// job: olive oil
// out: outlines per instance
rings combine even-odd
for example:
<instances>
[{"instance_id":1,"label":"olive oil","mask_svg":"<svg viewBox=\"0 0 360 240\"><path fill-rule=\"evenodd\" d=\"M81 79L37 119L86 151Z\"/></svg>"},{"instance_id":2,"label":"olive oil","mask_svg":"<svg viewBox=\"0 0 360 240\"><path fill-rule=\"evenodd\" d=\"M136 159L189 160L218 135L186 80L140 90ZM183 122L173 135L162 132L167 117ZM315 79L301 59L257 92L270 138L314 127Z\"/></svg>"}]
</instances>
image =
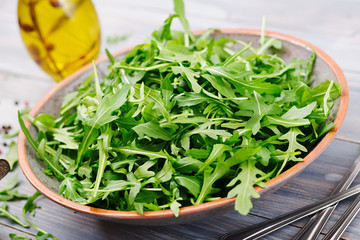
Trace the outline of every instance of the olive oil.
<instances>
[{"instance_id":1,"label":"olive oil","mask_svg":"<svg viewBox=\"0 0 360 240\"><path fill-rule=\"evenodd\" d=\"M21 36L29 53L39 66L57 81L61 81L64 78L88 63L97 57L100 45L100 29L98 19L93 5L90 0L18 0L18 18Z\"/></svg>"}]
</instances>

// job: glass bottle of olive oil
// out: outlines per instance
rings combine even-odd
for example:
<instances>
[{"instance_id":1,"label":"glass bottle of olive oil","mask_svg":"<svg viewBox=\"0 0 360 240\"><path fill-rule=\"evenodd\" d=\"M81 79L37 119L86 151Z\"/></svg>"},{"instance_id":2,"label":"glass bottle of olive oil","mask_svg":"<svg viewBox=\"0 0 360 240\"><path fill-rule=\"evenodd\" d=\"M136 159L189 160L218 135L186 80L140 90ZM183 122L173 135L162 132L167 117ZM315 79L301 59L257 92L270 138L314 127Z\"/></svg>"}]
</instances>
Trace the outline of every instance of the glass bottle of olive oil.
<instances>
[{"instance_id":1,"label":"glass bottle of olive oil","mask_svg":"<svg viewBox=\"0 0 360 240\"><path fill-rule=\"evenodd\" d=\"M99 24L95 10L91 0L18 0L18 21L22 38L29 53L39 66L49 74L57 81L59 81L90 62L97 57L100 44L100 29Z\"/></svg>"}]
</instances>

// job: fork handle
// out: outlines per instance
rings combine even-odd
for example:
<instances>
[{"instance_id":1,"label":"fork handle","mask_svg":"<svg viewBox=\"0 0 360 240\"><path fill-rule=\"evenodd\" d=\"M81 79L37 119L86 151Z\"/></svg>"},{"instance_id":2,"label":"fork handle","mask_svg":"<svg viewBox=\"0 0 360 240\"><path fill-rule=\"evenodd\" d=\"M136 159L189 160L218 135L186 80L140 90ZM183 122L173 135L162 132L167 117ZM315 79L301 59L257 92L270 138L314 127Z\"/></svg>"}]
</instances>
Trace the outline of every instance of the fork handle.
<instances>
[{"instance_id":1,"label":"fork handle","mask_svg":"<svg viewBox=\"0 0 360 240\"><path fill-rule=\"evenodd\" d=\"M356 194L360 193L360 185L351 188L340 193L338 193L319 201L308 205L299 209L293 211L282 215L273 219L253 225L249 227L228 233L222 236L219 240L254 240L266 235L276 230L297 220L307 216L313 214L334 204L338 202Z\"/></svg>"},{"instance_id":2,"label":"fork handle","mask_svg":"<svg viewBox=\"0 0 360 240\"><path fill-rule=\"evenodd\" d=\"M339 219L336 223L325 236L322 240L338 240L352 221L359 211L360 209L360 197L359 195L356 199L344 213Z\"/></svg>"},{"instance_id":3,"label":"fork handle","mask_svg":"<svg viewBox=\"0 0 360 240\"><path fill-rule=\"evenodd\" d=\"M305 225L296 235L292 240L300 240L304 239L311 240L316 240L327 222L335 208L336 204L335 205L318 213L311 218ZM331 194L334 194L342 191L348 188L358 174L360 170L360 155L354 162L347 172L334 189Z\"/></svg>"}]
</instances>

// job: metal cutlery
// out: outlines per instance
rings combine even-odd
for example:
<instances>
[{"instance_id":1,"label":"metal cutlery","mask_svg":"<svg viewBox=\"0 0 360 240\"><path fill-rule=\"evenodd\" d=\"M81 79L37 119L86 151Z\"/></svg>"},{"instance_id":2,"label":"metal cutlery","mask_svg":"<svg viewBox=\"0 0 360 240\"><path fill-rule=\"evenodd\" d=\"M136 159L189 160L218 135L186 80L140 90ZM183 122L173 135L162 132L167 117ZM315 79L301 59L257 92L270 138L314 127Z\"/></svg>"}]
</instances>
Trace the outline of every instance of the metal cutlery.
<instances>
[{"instance_id":1,"label":"metal cutlery","mask_svg":"<svg viewBox=\"0 0 360 240\"><path fill-rule=\"evenodd\" d=\"M338 202L356 194L360 193L360 185L351 188L330 196L324 199L306 206L293 211L282 215L273 219L253 225L249 227L234 231L223 235L219 240L232 240L236 239L247 240L252 240L257 239L270 233L297 220L315 213L328 207Z\"/></svg>"},{"instance_id":2,"label":"metal cutlery","mask_svg":"<svg viewBox=\"0 0 360 240\"><path fill-rule=\"evenodd\" d=\"M355 200L350 206L339 219L336 223L325 236L322 240L338 240L344 232L354 218L356 216L360 209L360 196L358 196Z\"/></svg>"},{"instance_id":3,"label":"metal cutlery","mask_svg":"<svg viewBox=\"0 0 360 240\"><path fill-rule=\"evenodd\" d=\"M337 205L336 203L335 205L324 210L318 213L311 218L307 223L296 235L292 240L301 240L305 239L310 240L314 240L318 237L329 218ZM332 192L331 195L338 193L348 188L358 174L360 170L360 155L354 162L347 172Z\"/></svg>"}]
</instances>

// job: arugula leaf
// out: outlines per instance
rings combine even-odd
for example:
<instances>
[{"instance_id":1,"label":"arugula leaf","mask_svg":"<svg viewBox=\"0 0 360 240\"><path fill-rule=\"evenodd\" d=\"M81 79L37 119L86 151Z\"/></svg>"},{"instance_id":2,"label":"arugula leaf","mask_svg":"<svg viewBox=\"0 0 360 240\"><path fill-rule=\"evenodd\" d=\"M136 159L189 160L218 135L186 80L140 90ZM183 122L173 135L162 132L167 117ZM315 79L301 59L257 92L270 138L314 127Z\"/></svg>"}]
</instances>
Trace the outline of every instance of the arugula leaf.
<instances>
[{"instance_id":1,"label":"arugula leaf","mask_svg":"<svg viewBox=\"0 0 360 240\"><path fill-rule=\"evenodd\" d=\"M168 120L170 119L170 115L167 110L161 98L161 94L157 91L153 90L150 88L146 86L144 86L144 94L148 97L144 100L148 105L153 104L156 106L156 110L157 110ZM140 98L140 94L142 85L138 84L136 84L135 87L135 95Z\"/></svg>"},{"instance_id":2,"label":"arugula leaf","mask_svg":"<svg viewBox=\"0 0 360 240\"><path fill-rule=\"evenodd\" d=\"M36 237L36 239L43 239L50 238L54 240L58 240L56 237L46 231L36 224L29 220L26 214L29 213L35 216L35 209L40 207L35 204L34 203L35 199L41 195L39 192L35 192L33 196L29 197L27 201L24 206L22 213L24 218L28 223L29 225L39 231Z\"/></svg>"},{"instance_id":3,"label":"arugula leaf","mask_svg":"<svg viewBox=\"0 0 360 240\"><path fill-rule=\"evenodd\" d=\"M99 155L99 159L98 168L95 181L94 184L94 191L92 196L90 201L89 202L93 201L97 196L97 192L100 186L101 181L107 164L108 153L109 143L111 139L109 128L108 128L103 135L100 136L101 139L98 141Z\"/></svg>"},{"instance_id":4,"label":"arugula leaf","mask_svg":"<svg viewBox=\"0 0 360 240\"><path fill-rule=\"evenodd\" d=\"M29 131L26 127L21 115L19 111L18 114L19 123L21 128L21 129L32 147L37 152L39 156L42 156L42 160L44 160L48 166L58 174L56 175L63 179L65 178L65 176L59 168L55 166L55 164L47 157L41 154L40 153L38 144L35 141L32 137Z\"/></svg>"},{"instance_id":5,"label":"arugula leaf","mask_svg":"<svg viewBox=\"0 0 360 240\"><path fill-rule=\"evenodd\" d=\"M219 93L228 98L236 100L238 98L236 94L236 90L232 88L231 84L225 80L224 79L216 78L211 75L207 74L202 75L202 77L203 77L210 82L213 87L219 91Z\"/></svg>"},{"instance_id":6,"label":"arugula leaf","mask_svg":"<svg viewBox=\"0 0 360 240\"><path fill-rule=\"evenodd\" d=\"M164 164L162 169L155 175L156 179L157 179L162 182L166 182L170 180L172 177L174 170L169 160L166 160Z\"/></svg>"},{"instance_id":7,"label":"arugula leaf","mask_svg":"<svg viewBox=\"0 0 360 240\"><path fill-rule=\"evenodd\" d=\"M29 197L25 194L20 193L16 190L12 190L14 191L0 191L0 201L11 201L21 199L26 199Z\"/></svg>"},{"instance_id":8,"label":"arugula leaf","mask_svg":"<svg viewBox=\"0 0 360 240\"><path fill-rule=\"evenodd\" d=\"M188 80L190 84L190 87L195 91L193 92L198 93L200 92L202 88L198 83L198 82L195 77L199 78L199 75L192 70L188 68L185 68L180 62L180 66L175 66L171 67L172 71L176 74L181 74L184 78Z\"/></svg>"},{"instance_id":9,"label":"arugula leaf","mask_svg":"<svg viewBox=\"0 0 360 240\"><path fill-rule=\"evenodd\" d=\"M17 147L16 142L12 141L9 146L9 149L5 157L8 162L10 166L10 170L14 170L13 169L18 160L17 153Z\"/></svg>"},{"instance_id":10,"label":"arugula leaf","mask_svg":"<svg viewBox=\"0 0 360 240\"><path fill-rule=\"evenodd\" d=\"M339 83L335 83L331 82L328 80L327 80L320 83L312 89L311 90L311 95L307 95L307 98L310 98L317 101L319 103L317 104L322 104L324 101L325 96L330 99L336 99L340 96L341 92L341 87Z\"/></svg>"},{"instance_id":11,"label":"arugula leaf","mask_svg":"<svg viewBox=\"0 0 360 240\"><path fill-rule=\"evenodd\" d=\"M255 166L256 162L255 160L249 160L245 161L240 164L240 168L241 170L239 174L234 178L231 181L227 186L230 187L234 186L239 180L241 182L229 191L227 197L230 198L237 196L235 203L235 209L240 213L244 215L248 214L252 206L251 197L255 198L259 198L261 196L254 190L254 185L257 184L259 178L265 174ZM261 184L262 187L265 187L267 185Z\"/></svg>"},{"instance_id":12,"label":"arugula leaf","mask_svg":"<svg viewBox=\"0 0 360 240\"><path fill-rule=\"evenodd\" d=\"M247 147L241 148L237 150L236 151L233 156L227 159L225 163L230 167L241 163L247 160L253 156L258 153L258 152L261 148L261 146L256 146L258 147Z\"/></svg>"},{"instance_id":13,"label":"arugula leaf","mask_svg":"<svg viewBox=\"0 0 360 240\"><path fill-rule=\"evenodd\" d=\"M112 180L107 183L106 187L100 190L97 191L102 192L111 192L124 190L136 185L124 180Z\"/></svg>"},{"instance_id":14,"label":"arugula leaf","mask_svg":"<svg viewBox=\"0 0 360 240\"><path fill-rule=\"evenodd\" d=\"M139 178L150 177L154 176L155 174L154 172L149 170L149 168L156 164L156 161L146 161L143 165L139 166L135 172L134 173L135 177L139 179Z\"/></svg>"},{"instance_id":15,"label":"arugula leaf","mask_svg":"<svg viewBox=\"0 0 360 240\"><path fill-rule=\"evenodd\" d=\"M175 169L179 172L185 173L189 173L194 171L198 171L202 166L203 164L204 163L199 160L195 159L191 157L184 157L186 158L181 158L176 160L174 163ZM189 149L187 152L191 150L193 150L194 149ZM204 155L207 156L208 154Z\"/></svg>"},{"instance_id":16,"label":"arugula leaf","mask_svg":"<svg viewBox=\"0 0 360 240\"><path fill-rule=\"evenodd\" d=\"M216 167L213 171L209 169L204 172L204 178L201 190L195 204L198 205L202 203L207 195L211 192L213 184L218 180L224 176L230 170L229 166L221 161L219 161Z\"/></svg>"},{"instance_id":17,"label":"arugula leaf","mask_svg":"<svg viewBox=\"0 0 360 240\"><path fill-rule=\"evenodd\" d=\"M282 111L280 107L274 104L266 104L264 98L255 91L253 93L253 97L252 97L247 100L242 101L239 105L239 108L242 109L235 114L239 115L243 115L247 116L247 114L243 114L244 110L252 111L250 115L251 117L248 121L245 126L247 128L252 129L252 133L255 134L259 131L261 126L260 122L263 117L268 114L275 115L273 114L278 114Z\"/></svg>"},{"instance_id":18,"label":"arugula leaf","mask_svg":"<svg viewBox=\"0 0 360 240\"><path fill-rule=\"evenodd\" d=\"M128 196L127 201L130 206L133 205L136 198L139 192L140 192L141 186L140 182L137 180L133 173L128 173L126 176L129 182L133 184L133 185L130 190Z\"/></svg>"},{"instance_id":19,"label":"arugula leaf","mask_svg":"<svg viewBox=\"0 0 360 240\"><path fill-rule=\"evenodd\" d=\"M289 119L273 116L266 116L266 118L263 123L264 126L271 125L280 125L288 128L302 126L306 125L310 125L310 121L307 119Z\"/></svg>"},{"instance_id":20,"label":"arugula leaf","mask_svg":"<svg viewBox=\"0 0 360 240\"><path fill-rule=\"evenodd\" d=\"M209 157L206 160L202 166L198 171L197 174L198 174L206 169L207 165L208 166L214 161L221 156L222 156L225 151L229 151L233 149L230 146L222 144L216 144L214 145Z\"/></svg>"},{"instance_id":21,"label":"arugula leaf","mask_svg":"<svg viewBox=\"0 0 360 240\"><path fill-rule=\"evenodd\" d=\"M171 202L170 207L170 208L173 212L176 217L180 216L179 215L180 209L181 204L175 200Z\"/></svg>"},{"instance_id":22,"label":"arugula leaf","mask_svg":"<svg viewBox=\"0 0 360 240\"><path fill-rule=\"evenodd\" d=\"M279 140L287 140L288 142L288 146L286 159L284 161L279 171L278 172L279 175L285 166L288 160L292 160L296 161L297 159L293 156L288 155L291 153L293 153L297 150L304 151L302 152L307 152L307 150L304 146L297 142L297 136L300 135L304 135L298 128L294 127L293 127L285 134L280 137L279 136Z\"/></svg>"},{"instance_id":23,"label":"arugula leaf","mask_svg":"<svg viewBox=\"0 0 360 240\"><path fill-rule=\"evenodd\" d=\"M196 40L191 30L190 29L188 22L185 17L185 9L184 4L182 0L174 0L174 10L178 16L186 32L189 36L192 41Z\"/></svg>"},{"instance_id":24,"label":"arugula leaf","mask_svg":"<svg viewBox=\"0 0 360 240\"><path fill-rule=\"evenodd\" d=\"M76 167L79 165L85 151L92 143L97 137L96 129L100 128L99 127L116 119L118 117L111 116L112 112L119 108L126 102L126 98L128 94L129 90L129 86L124 84L118 92L111 96L106 96L100 101L99 106L96 112L95 116L89 119L85 123L84 136L82 141L79 146L78 153L76 161Z\"/></svg>"},{"instance_id":25,"label":"arugula leaf","mask_svg":"<svg viewBox=\"0 0 360 240\"><path fill-rule=\"evenodd\" d=\"M174 104L171 101L171 96L172 98L174 88L171 83L171 78L174 76L172 75L174 74L170 73L162 80L161 87L161 92L163 101L166 109L169 111L171 110Z\"/></svg>"},{"instance_id":26,"label":"arugula leaf","mask_svg":"<svg viewBox=\"0 0 360 240\"><path fill-rule=\"evenodd\" d=\"M190 136L194 135L195 134L205 135L211 138L216 139L220 136L226 137L230 137L232 135L231 134L224 130L218 130L207 128L209 125L208 123L204 123L193 130L188 132L182 136L181 140L181 144L184 149L186 150L190 148ZM215 123L210 124L211 125Z\"/></svg>"},{"instance_id":27,"label":"arugula leaf","mask_svg":"<svg viewBox=\"0 0 360 240\"><path fill-rule=\"evenodd\" d=\"M316 105L316 102L312 102L312 103L302 108L298 108L295 106L294 106L281 116L281 118L293 120L296 119L302 119L306 117L312 112Z\"/></svg>"},{"instance_id":28,"label":"arugula leaf","mask_svg":"<svg viewBox=\"0 0 360 240\"><path fill-rule=\"evenodd\" d=\"M29 226L20 221L19 217L15 216L17 215L12 214L7 210L8 206L6 200L0 207L0 217L5 217L13 221L23 227L28 228Z\"/></svg>"},{"instance_id":29,"label":"arugula leaf","mask_svg":"<svg viewBox=\"0 0 360 240\"><path fill-rule=\"evenodd\" d=\"M193 176L181 175L177 175L179 176L175 176L175 181L180 185L184 187L189 190L191 194L195 197L196 197L199 195L201 188L201 182L197 177Z\"/></svg>"},{"instance_id":30,"label":"arugula leaf","mask_svg":"<svg viewBox=\"0 0 360 240\"><path fill-rule=\"evenodd\" d=\"M231 70L224 67L209 67L205 69L210 72L213 76L223 77L229 80L239 88L244 88L248 90L249 91L255 91L259 93L260 94L264 93L273 94L278 94L281 92L281 88L279 86L269 83L259 83L250 81L246 81L245 78L251 75L251 72L243 72L240 74L232 72Z\"/></svg>"},{"instance_id":31,"label":"arugula leaf","mask_svg":"<svg viewBox=\"0 0 360 240\"><path fill-rule=\"evenodd\" d=\"M0 190L0 201L10 201L20 199L26 199L29 197L25 194L21 194L16 190L13 189L18 185L18 176L16 173L12 178L8 179L3 189Z\"/></svg>"},{"instance_id":32,"label":"arugula leaf","mask_svg":"<svg viewBox=\"0 0 360 240\"><path fill-rule=\"evenodd\" d=\"M33 240L30 238L26 237L26 235L24 234L19 235L13 234L9 234L10 239L13 240ZM53 236L50 234L46 234L42 232L39 231L35 237L35 240L45 240L50 238Z\"/></svg>"},{"instance_id":33,"label":"arugula leaf","mask_svg":"<svg viewBox=\"0 0 360 240\"><path fill-rule=\"evenodd\" d=\"M26 237L26 235L24 234L19 235L13 234L9 234L10 239L13 240L33 240L30 238Z\"/></svg>"},{"instance_id":34,"label":"arugula leaf","mask_svg":"<svg viewBox=\"0 0 360 240\"><path fill-rule=\"evenodd\" d=\"M59 193L68 199L75 202L84 204L87 202L77 191L77 190L82 188L82 185L77 179L69 177L66 177L61 183L59 187Z\"/></svg>"},{"instance_id":35,"label":"arugula leaf","mask_svg":"<svg viewBox=\"0 0 360 240\"><path fill-rule=\"evenodd\" d=\"M140 124L134 127L133 130L138 134L140 139L144 138L145 135L149 137L157 139L161 139L167 141L171 140L171 136L169 132L162 128L158 125L153 122L149 122L141 124Z\"/></svg>"},{"instance_id":36,"label":"arugula leaf","mask_svg":"<svg viewBox=\"0 0 360 240\"><path fill-rule=\"evenodd\" d=\"M172 39L171 34L171 29L170 29L172 21L176 16L177 15L170 15L165 21L164 23L156 33L156 37L161 41L166 40L170 40Z\"/></svg>"},{"instance_id":37,"label":"arugula leaf","mask_svg":"<svg viewBox=\"0 0 360 240\"><path fill-rule=\"evenodd\" d=\"M168 157L165 153L161 151L157 152L149 151L141 149L134 147L122 147L118 148L112 148L112 150L118 151L128 156L131 155L143 155L149 157L150 159L163 158L167 159Z\"/></svg>"},{"instance_id":38,"label":"arugula leaf","mask_svg":"<svg viewBox=\"0 0 360 240\"><path fill-rule=\"evenodd\" d=\"M17 186L18 184L18 174L14 174L11 178L8 179L3 189L2 190L2 191L6 191L11 190Z\"/></svg>"}]
</instances>

